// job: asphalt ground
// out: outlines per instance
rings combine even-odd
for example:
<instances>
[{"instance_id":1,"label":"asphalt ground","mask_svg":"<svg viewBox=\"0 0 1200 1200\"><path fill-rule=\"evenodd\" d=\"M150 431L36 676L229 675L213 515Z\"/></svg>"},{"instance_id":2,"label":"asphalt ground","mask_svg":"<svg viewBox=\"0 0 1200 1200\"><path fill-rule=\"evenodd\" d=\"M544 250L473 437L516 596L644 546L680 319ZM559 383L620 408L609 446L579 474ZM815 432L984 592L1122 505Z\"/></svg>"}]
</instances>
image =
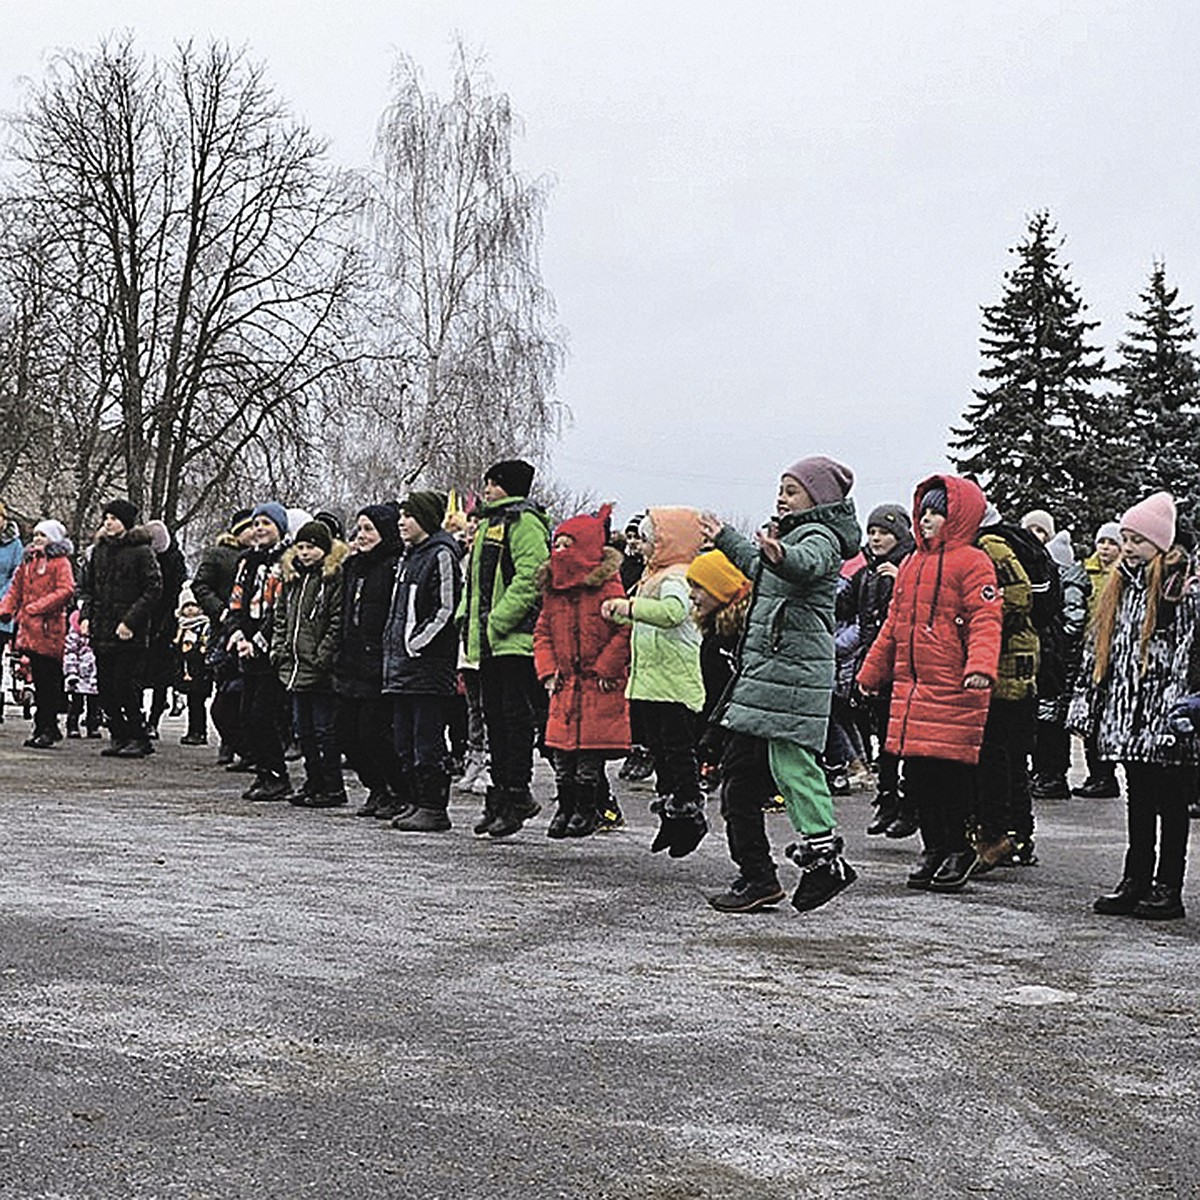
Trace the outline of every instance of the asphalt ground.
<instances>
[{"instance_id":1,"label":"asphalt ground","mask_svg":"<svg viewBox=\"0 0 1200 1200\"><path fill-rule=\"evenodd\" d=\"M1199 917L1162 925L1093 916L1090 900L1120 877L1124 821L1121 801L1045 802L1038 811L1038 866L994 871L957 896L910 892L902 883L918 847L865 836L867 796L839 801L839 821L860 880L825 908L802 916L788 906L742 917L717 914L703 900L732 877L720 823L688 859L651 855L650 791L623 788L628 829L575 842L546 839L551 776L540 766L536 787L548 809L512 841L488 844L470 836L478 798L455 798L451 833L407 836L343 810L317 812L239 800L246 779L216 769L213 748L180 748L181 724L167 720L159 753L145 762L102 759L87 740L40 752L21 748L28 727L12 711L0 731L0 997L0 1197L407 1197L497 1200L762 1200L815 1196L1192 1197L1200 1192L1198 1011ZM785 816L768 819L778 849L789 840Z\"/></svg>"}]
</instances>

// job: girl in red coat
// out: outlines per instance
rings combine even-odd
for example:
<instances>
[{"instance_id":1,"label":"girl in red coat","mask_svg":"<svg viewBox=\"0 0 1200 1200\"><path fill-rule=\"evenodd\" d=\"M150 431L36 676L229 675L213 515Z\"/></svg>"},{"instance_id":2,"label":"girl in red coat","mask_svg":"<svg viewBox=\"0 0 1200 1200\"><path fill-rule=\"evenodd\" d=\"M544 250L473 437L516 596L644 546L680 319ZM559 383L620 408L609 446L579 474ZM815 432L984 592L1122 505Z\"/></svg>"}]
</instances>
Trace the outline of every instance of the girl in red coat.
<instances>
[{"instance_id":1,"label":"girl in red coat","mask_svg":"<svg viewBox=\"0 0 1200 1200\"><path fill-rule=\"evenodd\" d=\"M74 551L63 524L54 520L44 520L35 526L32 542L14 576L11 587L0 604L0 619L14 619L17 625L16 648L27 653L34 685L36 709L32 735L24 743L27 747L41 749L52 748L62 737L57 716L65 708L62 665L69 612L74 595L74 578L69 557Z\"/></svg>"},{"instance_id":2,"label":"girl in red coat","mask_svg":"<svg viewBox=\"0 0 1200 1200\"><path fill-rule=\"evenodd\" d=\"M544 602L534 631L534 662L537 675L551 696L544 743L551 751L557 783L557 810L546 833L553 838L588 836L598 828L605 759L625 756L630 746L629 714L625 691L629 669L629 627L608 622L600 613L603 601L626 596L620 578L621 553L605 544L611 505L604 505L597 515L582 514L559 524L554 533L551 556L539 573Z\"/></svg>"},{"instance_id":3,"label":"girl in red coat","mask_svg":"<svg viewBox=\"0 0 1200 1200\"><path fill-rule=\"evenodd\" d=\"M955 892L964 886L979 860L967 840L966 823L992 687L996 679L1001 637L1001 599L992 560L973 543L986 506L984 495L975 483L955 476L939 476L919 484L915 498L916 552L901 565L887 619L857 676L863 693L872 694L893 683L886 751L904 758L907 793L916 803L924 851L906 883L912 888Z\"/></svg>"}]
</instances>

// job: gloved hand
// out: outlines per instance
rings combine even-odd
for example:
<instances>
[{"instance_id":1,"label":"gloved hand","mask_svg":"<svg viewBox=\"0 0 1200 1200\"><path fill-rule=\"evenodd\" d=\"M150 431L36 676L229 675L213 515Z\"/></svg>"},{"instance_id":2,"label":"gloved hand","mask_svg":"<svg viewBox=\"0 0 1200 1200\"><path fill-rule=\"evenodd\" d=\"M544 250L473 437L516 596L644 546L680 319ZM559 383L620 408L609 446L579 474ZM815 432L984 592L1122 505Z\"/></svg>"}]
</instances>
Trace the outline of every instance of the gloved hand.
<instances>
[{"instance_id":1,"label":"gloved hand","mask_svg":"<svg viewBox=\"0 0 1200 1200\"><path fill-rule=\"evenodd\" d=\"M1200 726L1200 695L1194 694L1182 698L1173 705L1166 718L1166 723L1169 729L1176 734L1185 735L1196 733Z\"/></svg>"}]
</instances>

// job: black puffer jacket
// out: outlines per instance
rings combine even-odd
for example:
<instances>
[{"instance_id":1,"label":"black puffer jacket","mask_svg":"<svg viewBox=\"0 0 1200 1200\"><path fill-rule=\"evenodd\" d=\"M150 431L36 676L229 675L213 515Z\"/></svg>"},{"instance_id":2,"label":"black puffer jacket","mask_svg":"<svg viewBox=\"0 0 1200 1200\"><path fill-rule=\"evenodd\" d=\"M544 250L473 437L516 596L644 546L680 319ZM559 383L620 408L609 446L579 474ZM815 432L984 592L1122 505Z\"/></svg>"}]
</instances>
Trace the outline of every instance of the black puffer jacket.
<instances>
[{"instance_id":1,"label":"black puffer jacket","mask_svg":"<svg viewBox=\"0 0 1200 1200\"><path fill-rule=\"evenodd\" d=\"M334 667L334 689L340 695L354 699L375 698L382 694L383 652L383 633L389 614L399 552L398 545L384 541L369 551L352 554L343 565L343 595L340 640Z\"/></svg>"},{"instance_id":2,"label":"black puffer jacket","mask_svg":"<svg viewBox=\"0 0 1200 1200\"><path fill-rule=\"evenodd\" d=\"M409 546L398 566L388 623L384 630L383 692L428 695L452 695L455 691L457 671L457 640L454 617L462 591L461 549L457 540L446 531L438 531L419 544Z\"/></svg>"},{"instance_id":3,"label":"black puffer jacket","mask_svg":"<svg viewBox=\"0 0 1200 1200\"><path fill-rule=\"evenodd\" d=\"M214 629L219 627L227 608L237 565L242 549L235 536L223 532L216 542L204 551L192 582L192 589L198 604L211 621Z\"/></svg>"},{"instance_id":4,"label":"black puffer jacket","mask_svg":"<svg viewBox=\"0 0 1200 1200\"><path fill-rule=\"evenodd\" d=\"M133 646L144 647L149 643L152 619L162 596L163 584L158 561L151 547L150 534L143 526L136 526L117 537L99 536L85 562L79 585L82 618L88 621L92 649L107 650ZM135 635L131 641L121 641L115 630L123 622Z\"/></svg>"}]
</instances>

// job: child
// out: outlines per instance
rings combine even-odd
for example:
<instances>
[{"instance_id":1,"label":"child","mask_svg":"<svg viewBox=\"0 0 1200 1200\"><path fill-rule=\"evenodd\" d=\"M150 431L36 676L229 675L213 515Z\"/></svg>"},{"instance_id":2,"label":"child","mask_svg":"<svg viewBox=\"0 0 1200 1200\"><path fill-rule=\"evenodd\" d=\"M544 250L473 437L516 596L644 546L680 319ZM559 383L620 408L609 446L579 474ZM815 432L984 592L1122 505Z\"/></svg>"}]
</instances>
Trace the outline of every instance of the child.
<instances>
[{"instance_id":1,"label":"child","mask_svg":"<svg viewBox=\"0 0 1200 1200\"><path fill-rule=\"evenodd\" d=\"M853 577L844 602L852 612L857 632L857 648L854 670L855 676L886 621L899 568L915 548L909 515L899 504L878 505L869 515L867 525L866 563ZM874 801L875 815L866 832L870 835L883 834L894 840L911 836L917 829L915 805L902 793L898 757L886 749L891 690L886 684L878 695L865 698L872 732L878 740L878 790Z\"/></svg>"},{"instance_id":2,"label":"child","mask_svg":"<svg viewBox=\"0 0 1200 1200\"><path fill-rule=\"evenodd\" d=\"M545 743L550 750L557 784L557 808L546 832L550 838L585 837L595 832L600 822L600 810L606 791L602 784L606 758L626 754L630 742L628 708L624 690L629 676L629 628L609 623L600 613L604 600L625 597L620 578L621 553L604 542L612 505L604 505L596 515L580 514L560 524L554 531L551 557L538 574L544 597L534 634L534 669L550 697Z\"/></svg>"},{"instance_id":3,"label":"child","mask_svg":"<svg viewBox=\"0 0 1200 1200\"><path fill-rule=\"evenodd\" d=\"M1130 508L1121 518L1122 560L1101 595L1080 681L1072 700L1068 724L1077 731L1094 737L1100 760L1124 765L1127 791L1128 845L1122 878L1114 890L1093 902L1095 913L1158 920L1183 919L1182 887L1189 831L1188 805L1192 795L1200 748L1196 736L1179 736L1169 723L1177 703L1200 685L1197 631L1200 597L1191 584L1187 556L1174 549L1177 509L1170 493L1158 492Z\"/></svg>"},{"instance_id":4,"label":"child","mask_svg":"<svg viewBox=\"0 0 1200 1200\"><path fill-rule=\"evenodd\" d=\"M736 673L737 654L751 600L751 582L720 550L712 550L696 556L687 573L695 620L702 633L701 662L706 694L704 716L708 723L700 744L702 757L718 765L721 813L725 823L730 856L740 873L725 891L707 896L708 903L719 912L751 912L778 903L786 896L779 883L766 832L763 814L764 802L776 794L765 739L721 728L713 719L719 717L719 705Z\"/></svg>"},{"instance_id":5,"label":"child","mask_svg":"<svg viewBox=\"0 0 1200 1200\"><path fill-rule=\"evenodd\" d=\"M206 706L211 685L211 675L207 661L209 648L210 620L198 602L191 586L185 583L180 592L176 615L177 627L173 645L177 658L176 680L178 689L187 697L188 729L180 741L182 745L207 745L207 717Z\"/></svg>"},{"instance_id":6,"label":"child","mask_svg":"<svg viewBox=\"0 0 1200 1200\"><path fill-rule=\"evenodd\" d=\"M832 797L818 757L825 745L834 679L834 609L841 564L857 553L862 535L848 494L854 478L847 466L817 455L791 464L782 474L776 503L777 519L757 534L756 545L708 513L702 525L715 546L753 581L753 593L741 657L721 722L728 729L766 739L772 775L784 799L789 819L802 840L785 851L802 873L791 903L800 912L821 907L856 879L856 873L842 857L843 840L835 835Z\"/></svg>"},{"instance_id":7,"label":"child","mask_svg":"<svg viewBox=\"0 0 1200 1200\"><path fill-rule=\"evenodd\" d=\"M657 800L652 807L660 814L661 827L651 847L654 853L668 848L671 857L682 857L694 850L707 831L696 756L695 715L703 708L704 692L699 659L700 633L690 618L690 600L685 576L687 567L704 543L698 512L689 508L652 508L639 527L648 565L633 597L605 599L600 610L607 620L632 624L630 676L626 692L629 702L642 702L646 736L656 767Z\"/></svg>"},{"instance_id":8,"label":"child","mask_svg":"<svg viewBox=\"0 0 1200 1200\"><path fill-rule=\"evenodd\" d=\"M967 840L967 816L992 687L996 677L1001 641L1001 602L994 566L985 552L973 544L987 504L981 490L971 481L955 476L934 476L918 485L915 496L916 552L900 567L888 616L858 675L859 685L868 696L893 685L887 750L904 759L906 792L916 803L924 850L906 885L919 890L956 891L963 888L979 860Z\"/></svg>"},{"instance_id":9,"label":"child","mask_svg":"<svg viewBox=\"0 0 1200 1200\"><path fill-rule=\"evenodd\" d=\"M383 692L392 698L394 745L404 780L400 806L391 826L405 832L442 832L451 829L448 807L450 783L446 737L446 729L457 678L457 637L453 619L462 591L461 548L456 538L442 528L448 499L440 493L421 491L412 493L402 502L399 529L406 549L398 565L389 619L383 633Z\"/></svg>"},{"instance_id":10,"label":"child","mask_svg":"<svg viewBox=\"0 0 1200 1200\"><path fill-rule=\"evenodd\" d=\"M339 638L343 598L342 564L349 551L344 542L334 540L326 523L312 519L298 528L294 543L279 561L282 583L272 614L271 663L292 701L294 726L303 757L306 778L301 788L287 799L295 806L312 808L336 807L347 803L336 731L336 707L332 681L335 656Z\"/></svg>"},{"instance_id":11,"label":"child","mask_svg":"<svg viewBox=\"0 0 1200 1200\"><path fill-rule=\"evenodd\" d=\"M80 630L80 612L76 607L70 614L63 656L63 670L68 702L67 717L67 738L80 738L80 717L84 717L86 732L89 739L99 738L102 721L97 689L95 657L88 638Z\"/></svg>"}]
</instances>

